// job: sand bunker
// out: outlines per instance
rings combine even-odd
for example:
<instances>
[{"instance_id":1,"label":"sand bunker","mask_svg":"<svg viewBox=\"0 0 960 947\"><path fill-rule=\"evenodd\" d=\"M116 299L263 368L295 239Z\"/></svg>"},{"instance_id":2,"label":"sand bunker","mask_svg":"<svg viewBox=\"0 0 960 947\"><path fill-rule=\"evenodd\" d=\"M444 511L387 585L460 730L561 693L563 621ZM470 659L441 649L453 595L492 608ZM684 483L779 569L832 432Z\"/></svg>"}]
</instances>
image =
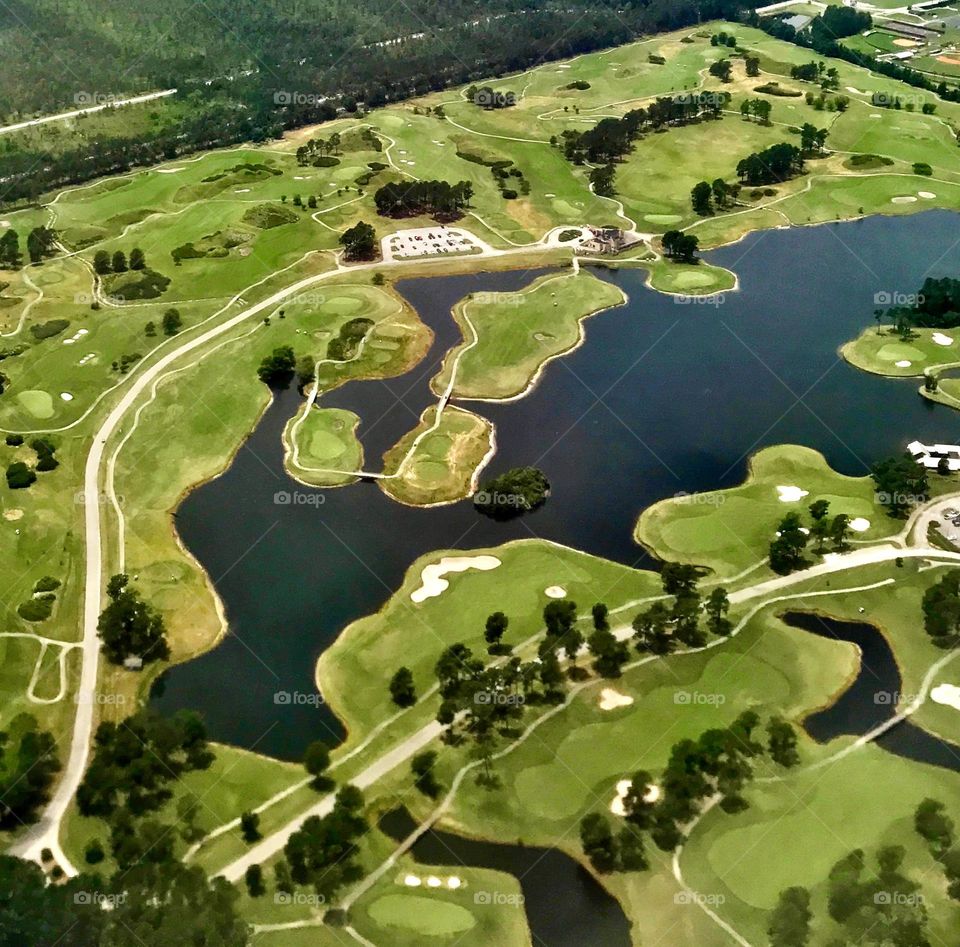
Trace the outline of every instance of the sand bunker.
<instances>
[{"instance_id":1,"label":"sand bunker","mask_svg":"<svg viewBox=\"0 0 960 947\"><path fill-rule=\"evenodd\" d=\"M912 203L917 201L917 197L913 196L897 196L892 198L891 197L891 202L897 204L907 204Z\"/></svg>"},{"instance_id":2,"label":"sand bunker","mask_svg":"<svg viewBox=\"0 0 960 947\"><path fill-rule=\"evenodd\" d=\"M938 196L934 192L924 191L918 191L918 196L923 199L928 200L934 199Z\"/></svg>"},{"instance_id":3,"label":"sand bunker","mask_svg":"<svg viewBox=\"0 0 960 947\"><path fill-rule=\"evenodd\" d=\"M68 402L72 401L74 397L72 393L66 392L61 392L60 397L63 401Z\"/></svg>"},{"instance_id":4,"label":"sand bunker","mask_svg":"<svg viewBox=\"0 0 960 947\"><path fill-rule=\"evenodd\" d=\"M452 573L458 573L473 569L488 571L500 566L501 562L498 558L491 556L466 556L462 557L445 557L438 563L428 565L421 571L421 586L411 593L411 600L418 605L427 599L438 596L449 587L449 583L443 576Z\"/></svg>"},{"instance_id":5,"label":"sand bunker","mask_svg":"<svg viewBox=\"0 0 960 947\"><path fill-rule=\"evenodd\" d=\"M936 57L938 61L946 64L953 65L960 65L960 58L953 56L947 56L945 55Z\"/></svg>"},{"instance_id":6,"label":"sand bunker","mask_svg":"<svg viewBox=\"0 0 960 947\"><path fill-rule=\"evenodd\" d=\"M239 189L235 189L234 193L241 194L250 192L250 188L243 188Z\"/></svg>"},{"instance_id":7,"label":"sand bunker","mask_svg":"<svg viewBox=\"0 0 960 947\"><path fill-rule=\"evenodd\" d=\"M550 586L544 590L546 596L552 599L558 599L566 597L567 592L563 587L557 586Z\"/></svg>"},{"instance_id":8,"label":"sand bunker","mask_svg":"<svg viewBox=\"0 0 960 947\"><path fill-rule=\"evenodd\" d=\"M0 220L0 227L5 228L9 228L11 225L9 221L7 220Z\"/></svg>"},{"instance_id":9,"label":"sand bunker","mask_svg":"<svg viewBox=\"0 0 960 947\"><path fill-rule=\"evenodd\" d=\"M900 360L895 363L895 366L899 368L907 368L911 366L912 362L908 360Z\"/></svg>"},{"instance_id":10,"label":"sand bunker","mask_svg":"<svg viewBox=\"0 0 960 947\"><path fill-rule=\"evenodd\" d=\"M173 173L177 173L185 169L181 167L174 168L157 169L158 173L169 174Z\"/></svg>"},{"instance_id":11,"label":"sand bunker","mask_svg":"<svg viewBox=\"0 0 960 947\"><path fill-rule=\"evenodd\" d=\"M862 517L856 517L849 521L849 528L855 532L864 532L869 529L871 524L869 519Z\"/></svg>"},{"instance_id":12,"label":"sand bunker","mask_svg":"<svg viewBox=\"0 0 960 947\"><path fill-rule=\"evenodd\" d=\"M459 889L463 885L463 881L459 876L453 875L449 876L444 879L431 875L426 878L426 886L433 888L445 887L451 890ZM425 881L415 874L406 874L399 882L405 886L413 888L422 886Z\"/></svg>"},{"instance_id":13,"label":"sand bunker","mask_svg":"<svg viewBox=\"0 0 960 947\"><path fill-rule=\"evenodd\" d=\"M952 707L960 711L960 687L953 685L944 683L940 684L933 688L930 694L932 700L937 703Z\"/></svg>"},{"instance_id":14,"label":"sand bunker","mask_svg":"<svg viewBox=\"0 0 960 947\"><path fill-rule=\"evenodd\" d=\"M941 346L948 346L953 344L953 338L939 332L934 332L932 336L932 341Z\"/></svg>"},{"instance_id":15,"label":"sand bunker","mask_svg":"<svg viewBox=\"0 0 960 947\"><path fill-rule=\"evenodd\" d=\"M634 702L634 698L628 695L623 694L612 688L604 688L599 695L599 700L598 704L601 710L608 711L621 707L630 705Z\"/></svg>"},{"instance_id":16,"label":"sand bunker","mask_svg":"<svg viewBox=\"0 0 960 947\"><path fill-rule=\"evenodd\" d=\"M624 800L632 784L632 779L619 780L616 786L616 792L617 794L610 804L609 809L612 814L623 817L627 814L624 805ZM650 785L644 797L644 801L651 803L655 802L661 797L661 791L659 786L655 785Z\"/></svg>"},{"instance_id":17,"label":"sand bunker","mask_svg":"<svg viewBox=\"0 0 960 947\"><path fill-rule=\"evenodd\" d=\"M797 486L789 485L780 485L776 487L778 493L778 497L781 502L796 502L807 496L810 493Z\"/></svg>"},{"instance_id":18,"label":"sand bunker","mask_svg":"<svg viewBox=\"0 0 960 947\"><path fill-rule=\"evenodd\" d=\"M16 521L22 518L24 514L22 509L12 509L5 511L3 515L5 520L10 521Z\"/></svg>"}]
</instances>

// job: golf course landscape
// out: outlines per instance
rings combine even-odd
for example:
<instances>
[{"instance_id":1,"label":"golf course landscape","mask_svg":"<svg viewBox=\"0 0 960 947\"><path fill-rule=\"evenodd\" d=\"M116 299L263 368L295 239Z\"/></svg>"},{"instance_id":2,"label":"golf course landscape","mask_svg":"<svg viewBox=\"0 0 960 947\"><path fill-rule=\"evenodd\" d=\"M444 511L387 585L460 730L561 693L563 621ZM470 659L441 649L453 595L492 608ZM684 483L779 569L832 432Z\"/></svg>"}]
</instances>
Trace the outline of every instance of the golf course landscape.
<instances>
[{"instance_id":1,"label":"golf course landscape","mask_svg":"<svg viewBox=\"0 0 960 947\"><path fill-rule=\"evenodd\" d=\"M218 148L185 148L36 196L0 198L0 562L6 582L0 644L0 943L437 947L627 945L947 947L960 942L960 570L960 95L932 36L915 46L928 85L816 51L808 34L779 35L769 19L816 17L841 4L801 4L647 34L610 48L557 52L463 85L439 78L374 107L352 97L326 120ZM960 37L960 13L874 5L842 47L895 54L899 28L946 18L943 47ZM86 128L120 129L123 103L104 114L55 118L15 131L56 156ZM148 120L135 102L131 128L188 118L188 103L174 89ZM252 73L217 79L210 96L241 96ZM386 36L376 43L416 44L424 35ZM448 25L424 28L440 44Z\"/></svg>"}]
</instances>

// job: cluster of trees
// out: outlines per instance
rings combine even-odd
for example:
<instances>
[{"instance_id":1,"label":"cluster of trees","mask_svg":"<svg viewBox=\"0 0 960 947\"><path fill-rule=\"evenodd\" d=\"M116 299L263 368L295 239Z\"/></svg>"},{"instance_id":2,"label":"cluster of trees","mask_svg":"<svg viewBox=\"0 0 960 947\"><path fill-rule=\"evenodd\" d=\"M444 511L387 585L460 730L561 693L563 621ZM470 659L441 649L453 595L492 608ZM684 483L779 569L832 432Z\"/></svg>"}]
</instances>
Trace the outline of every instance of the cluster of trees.
<instances>
[{"instance_id":1,"label":"cluster of trees","mask_svg":"<svg viewBox=\"0 0 960 947\"><path fill-rule=\"evenodd\" d=\"M927 277L919 292L915 295L913 304L908 306L897 306L875 312L875 316L879 322L881 318L888 318L896 326L904 325L909 329L915 327L937 328L936 329L960 327L960 279L947 277L939 278Z\"/></svg>"},{"instance_id":2,"label":"cluster of trees","mask_svg":"<svg viewBox=\"0 0 960 947\"><path fill-rule=\"evenodd\" d=\"M681 644L693 648L702 647L706 642L706 632L701 626L701 615L705 612L707 616L707 629L717 636L727 636L732 627L726 616L729 611L729 600L726 588L720 587L714 588L705 601L697 587L703 571L693 565L669 562L664 564L661 574L663 592L674 601L655 601L645 610L637 614L633 621L634 637L637 651L661 655L671 653Z\"/></svg>"},{"instance_id":3,"label":"cluster of trees","mask_svg":"<svg viewBox=\"0 0 960 947\"><path fill-rule=\"evenodd\" d=\"M876 495L879 502L886 507L892 517L903 518L911 508L927 499L929 487L926 469L917 463L909 453L905 453L880 461L873 465L870 474L876 486Z\"/></svg>"},{"instance_id":4,"label":"cluster of trees","mask_svg":"<svg viewBox=\"0 0 960 947\"><path fill-rule=\"evenodd\" d=\"M93 266L95 271L98 275L107 275L113 273L123 273L129 270L137 271L146 269L146 258L143 250L137 246L130 251L129 261L123 251L118 249L111 255L107 250L100 250L95 253Z\"/></svg>"},{"instance_id":5,"label":"cluster of trees","mask_svg":"<svg viewBox=\"0 0 960 947\"><path fill-rule=\"evenodd\" d=\"M686 124L706 118L717 119L731 99L730 93L703 91L659 97L647 107L632 110L620 118L605 118L586 131L565 130L562 136L564 155L575 164L612 162L629 153L634 142L645 132Z\"/></svg>"},{"instance_id":6,"label":"cluster of trees","mask_svg":"<svg viewBox=\"0 0 960 947\"><path fill-rule=\"evenodd\" d=\"M376 256L377 250L376 232L372 225L361 221L344 232L339 238L339 242L344 248L345 258L349 261L367 261L372 259Z\"/></svg>"},{"instance_id":7,"label":"cluster of trees","mask_svg":"<svg viewBox=\"0 0 960 947\"><path fill-rule=\"evenodd\" d=\"M289 384L295 373L297 361L292 346L282 346L274 349L272 353L262 359L258 369L258 378L265 384L272 387L284 387Z\"/></svg>"},{"instance_id":8,"label":"cluster of trees","mask_svg":"<svg viewBox=\"0 0 960 947\"><path fill-rule=\"evenodd\" d=\"M938 581L925 590L922 601L922 608L925 631L937 646L950 649L960 643L960 576L954 571L949 571Z\"/></svg>"},{"instance_id":9,"label":"cluster of trees","mask_svg":"<svg viewBox=\"0 0 960 947\"><path fill-rule=\"evenodd\" d=\"M779 143L757 152L753 153L738 162L736 173L744 183L755 185L781 183L804 171L803 154L800 149L790 143Z\"/></svg>"},{"instance_id":10,"label":"cluster of trees","mask_svg":"<svg viewBox=\"0 0 960 947\"><path fill-rule=\"evenodd\" d=\"M778 527L776 537L771 543L769 555L771 568L778 573L784 575L806 565L804 553L811 539L815 544L815 553L822 555L829 540L835 553L847 549L847 539L850 529L850 516L842 513L829 517L829 501L822 499L813 502L808 508L811 518L811 527L805 527L799 513L791 512L785 515Z\"/></svg>"},{"instance_id":11,"label":"cluster of trees","mask_svg":"<svg viewBox=\"0 0 960 947\"><path fill-rule=\"evenodd\" d=\"M161 327L164 335L169 337L178 333L183 328L183 319L178 309L174 308L170 308L165 311L161 320ZM145 324L144 331L147 337L156 337L156 326L153 321L149 321Z\"/></svg>"},{"instance_id":12,"label":"cluster of trees","mask_svg":"<svg viewBox=\"0 0 960 947\"><path fill-rule=\"evenodd\" d=\"M299 166L313 165L318 166L323 164L322 159L340 153L342 138L338 132L333 132L328 140L318 136L308 140L306 144L297 148L296 153L296 159ZM377 143L376 150L380 150L379 141L369 128L364 130L369 132Z\"/></svg>"},{"instance_id":13,"label":"cluster of trees","mask_svg":"<svg viewBox=\"0 0 960 947\"><path fill-rule=\"evenodd\" d=\"M23 259L21 254L19 236L16 230L9 228L0 237L0 269L17 270L22 266Z\"/></svg>"},{"instance_id":14,"label":"cluster of trees","mask_svg":"<svg viewBox=\"0 0 960 947\"><path fill-rule=\"evenodd\" d=\"M22 489L30 487L37 479L36 472L48 472L56 469L59 465L59 460L55 457L56 445L48 436L33 437L29 445L37 456L37 460L33 468L23 461L15 461L10 464L6 471L7 486L11 489ZM14 435L19 438L19 443L10 446L20 446L23 442L22 436ZM11 443L8 437L7 444Z\"/></svg>"},{"instance_id":15,"label":"cluster of trees","mask_svg":"<svg viewBox=\"0 0 960 947\"><path fill-rule=\"evenodd\" d=\"M946 814L944 805L935 799L927 798L919 804L914 816L914 826L917 833L927 842L930 853L942 866L947 884L947 894L953 901L960 901L960 847L956 846L955 826L954 821Z\"/></svg>"},{"instance_id":16,"label":"cluster of trees","mask_svg":"<svg viewBox=\"0 0 960 947\"><path fill-rule=\"evenodd\" d=\"M469 204L473 194L472 184L465 180L453 185L446 181L432 180L430 181L394 182L384 185L374 193L374 202L380 215L394 218L428 214L439 220L455 220Z\"/></svg>"},{"instance_id":17,"label":"cluster of trees","mask_svg":"<svg viewBox=\"0 0 960 947\"><path fill-rule=\"evenodd\" d=\"M730 82L732 78L732 62L728 59L720 59L710 65L708 71L710 75L720 79L724 82Z\"/></svg>"},{"instance_id":18,"label":"cluster of trees","mask_svg":"<svg viewBox=\"0 0 960 947\"><path fill-rule=\"evenodd\" d=\"M48 800L54 777L61 767L56 751L56 743L52 733L39 729L36 718L26 714L18 714L10 722L6 730L0 732L0 829L9 830L36 821L39 811Z\"/></svg>"},{"instance_id":19,"label":"cluster of trees","mask_svg":"<svg viewBox=\"0 0 960 947\"><path fill-rule=\"evenodd\" d=\"M874 92L871 96L871 103L874 107L887 108L895 110L905 110L909 112L915 111L915 102L906 102L898 95L887 92ZM936 103L931 102L927 102L922 104L921 108L922 114L934 114L936 110Z\"/></svg>"},{"instance_id":20,"label":"cluster of trees","mask_svg":"<svg viewBox=\"0 0 960 947\"><path fill-rule=\"evenodd\" d=\"M510 519L534 510L543 505L550 493L550 483L544 472L536 467L522 467L511 469L500 475L485 481L474 495L473 499L475 510L495 519Z\"/></svg>"},{"instance_id":21,"label":"cluster of trees","mask_svg":"<svg viewBox=\"0 0 960 947\"><path fill-rule=\"evenodd\" d=\"M339 361L345 361L354 357L361 342L375 324L373 320L366 317L358 317L347 321L341 326L337 336L328 341L327 350L327 358ZM300 371L300 382L302 387L306 380ZM310 366L312 376L312 362Z\"/></svg>"},{"instance_id":22,"label":"cluster of trees","mask_svg":"<svg viewBox=\"0 0 960 947\"><path fill-rule=\"evenodd\" d=\"M691 193L691 201L694 212L702 216L708 216L714 213L714 208L721 210L728 208L736 204L742 186L738 184L729 185L721 177L712 182L702 181L695 185Z\"/></svg>"},{"instance_id":23,"label":"cluster of trees","mask_svg":"<svg viewBox=\"0 0 960 947\"><path fill-rule=\"evenodd\" d=\"M625 826L614 836L607 815L592 812L581 821L580 834L584 852L598 872L643 870L648 866L644 850L644 832L661 851L672 852L685 841L685 830L709 800L716 798L721 809L731 815L749 808L742 792L753 776L752 760L767 751L778 765L793 766L799 762L794 729L781 718L774 718L768 723L766 747L755 735L761 719L752 711L744 711L728 727L706 730L697 740L683 739L672 746L669 760L658 784L649 771L636 772L622 800L625 818Z\"/></svg>"},{"instance_id":24,"label":"cluster of trees","mask_svg":"<svg viewBox=\"0 0 960 947\"><path fill-rule=\"evenodd\" d=\"M102 648L110 663L121 664L129 657L139 658L143 663L169 658L169 653L163 616L142 599L138 591L129 585L129 577L124 574L115 574L109 581L107 587L108 603L100 615L97 628L102 642Z\"/></svg>"},{"instance_id":25,"label":"cluster of trees","mask_svg":"<svg viewBox=\"0 0 960 947\"><path fill-rule=\"evenodd\" d=\"M0 941L11 944L28 944L37 947L161 947L180 943L203 944L212 947L245 947L252 933L240 916L238 906L239 892L222 877L208 882L205 871L198 866L188 867L172 857L146 861L131 868L120 868L109 878L90 871L52 884L39 865L3 854L0 858L0 888L5 895L0 904Z\"/></svg>"},{"instance_id":26,"label":"cluster of trees","mask_svg":"<svg viewBox=\"0 0 960 947\"><path fill-rule=\"evenodd\" d=\"M516 199L519 195L516 188L520 187L520 193L529 194L530 190L529 181L525 178L521 169L516 167L507 168L504 162L496 162L490 169L496 185L504 198L510 200Z\"/></svg>"},{"instance_id":27,"label":"cluster of trees","mask_svg":"<svg viewBox=\"0 0 960 947\"><path fill-rule=\"evenodd\" d=\"M699 245L699 238L695 235L676 230L669 230L663 234L661 241L664 253L667 258L678 262L690 264L696 262Z\"/></svg>"},{"instance_id":28,"label":"cluster of trees","mask_svg":"<svg viewBox=\"0 0 960 947\"><path fill-rule=\"evenodd\" d=\"M749 120L752 116L759 124L766 125L770 125L770 116L772 112L772 105L768 100L761 98L754 99L745 99L740 106L740 112L743 117Z\"/></svg>"}]
</instances>

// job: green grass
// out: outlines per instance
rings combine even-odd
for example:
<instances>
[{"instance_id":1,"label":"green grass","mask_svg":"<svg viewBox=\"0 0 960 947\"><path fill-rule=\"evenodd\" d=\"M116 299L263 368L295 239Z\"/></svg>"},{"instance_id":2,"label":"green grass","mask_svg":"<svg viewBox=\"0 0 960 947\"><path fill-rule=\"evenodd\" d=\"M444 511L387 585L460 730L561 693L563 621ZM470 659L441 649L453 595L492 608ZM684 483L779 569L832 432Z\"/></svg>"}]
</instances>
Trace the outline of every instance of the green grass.
<instances>
[{"instance_id":1,"label":"green grass","mask_svg":"<svg viewBox=\"0 0 960 947\"><path fill-rule=\"evenodd\" d=\"M582 337L581 321L592 314L623 303L626 299L620 289L586 272L542 277L521 292L470 296L453 310L466 341L447 353L442 371L431 383L435 392L446 390L456 362L456 377L453 392L459 398L505 399L524 393L548 360L576 346ZM477 342L471 346L474 336L469 324L474 326Z\"/></svg>"},{"instance_id":2,"label":"green grass","mask_svg":"<svg viewBox=\"0 0 960 947\"><path fill-rule=\"evenodd\" d=\"M362 446L356 436L356 428L360 421L358 416L347 410L332 408L314 408L308 411L303 422L297 429L296 437L299 448L299 465L294 465L291 458L288 463L295 474L302 468L306 468L312 484L322 486L337 486L355 482L357 478L308 468L324 468L341 471L356 471L363 467L363 453Z\"/></svg>"},{"instance_id":3,"label":"green grass","mask_svg":"<svg viewBox=\"0 0 960 947\"><path fill-rule=\"evenodd\" d=\"M862 517L870 520L870 528L863 533L850 533L853 538L871 540L896 532L899 527L875 501L872 479L842 476L828 467L822 455L806 447L784 445L765 449L752 456L746 483L732 489L680 496L662 501L648 508L641 514L635 532L636 538L664 559L690 562L709 567L721 575L735 574L766 557L778 523L788 512L798 512L809 526L808 506L819 498L830 501L829 515L847 513L851 518ZM780 502L777 486L797 486L809 493L798 501Z\"/></svg>"},{"instance_id":4,"label":"green grass","mask_svg":"<svg viewBox=\"0 0 960 947\"><path fill-rule=\"evenodd\" d=\"M846 360L859 369L876 374L897 377L918 376L939 365L960 361L960 337L950 345L941 345L933 341L934 329L917 329L909 341L903 342L887 325L879 329L871 327L864 330L859 337L845 344L841 349L841 353ZM949 338L954 338L949 330L942 334ZM898 365L898 362L910 362L910 365Z\"/></svg>"},{"instance_id":5,"label":"green grass","mask_svg":"<svg viewBox=\"0 0 960 947\"><path fill-rule=\"evenodd\" d=\"M436 419L436 409L432 406L425 410L418 425L389 450L384 457L383 472L388 475L399 474L397 479L380 481L381 486L390 497L411 505L423 505L453 502L471 493L475 472L491 450L493 435L492 426L486 419L467 411L448 405L441 416L439 425L431 431ZM412 445L420 435L424 435L411 454Z\"/></svg>"}]
</instances>

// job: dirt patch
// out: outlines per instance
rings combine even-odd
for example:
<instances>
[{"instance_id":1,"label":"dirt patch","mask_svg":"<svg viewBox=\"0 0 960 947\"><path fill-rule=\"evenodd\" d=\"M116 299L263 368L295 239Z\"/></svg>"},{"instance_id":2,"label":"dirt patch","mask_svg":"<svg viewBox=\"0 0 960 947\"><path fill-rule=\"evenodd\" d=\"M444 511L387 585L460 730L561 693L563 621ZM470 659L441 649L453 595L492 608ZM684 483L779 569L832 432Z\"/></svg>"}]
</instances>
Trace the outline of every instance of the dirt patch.
<instances>
[{"instance_id":1,"label":"dirt patch","mask_svg":"<svg viewBox=\"0 0 960 947\"><path fill-rule=\"evenodd\" d=\"M953 56L937 56L937 61L945 64L952 65L960 66L960 58Z\"/></svg>"},{"instance_id":2,"label":"dirt patch","mask_svg":"<svg viewBox=\"0 0 960 947\"><path fill-rule=\"evenodd\" d=\"M24 513L22 509L12 509L5 511L3 515L5 520L10 521L18 521L23 517Z\"/></svg>"}]
</instances>

